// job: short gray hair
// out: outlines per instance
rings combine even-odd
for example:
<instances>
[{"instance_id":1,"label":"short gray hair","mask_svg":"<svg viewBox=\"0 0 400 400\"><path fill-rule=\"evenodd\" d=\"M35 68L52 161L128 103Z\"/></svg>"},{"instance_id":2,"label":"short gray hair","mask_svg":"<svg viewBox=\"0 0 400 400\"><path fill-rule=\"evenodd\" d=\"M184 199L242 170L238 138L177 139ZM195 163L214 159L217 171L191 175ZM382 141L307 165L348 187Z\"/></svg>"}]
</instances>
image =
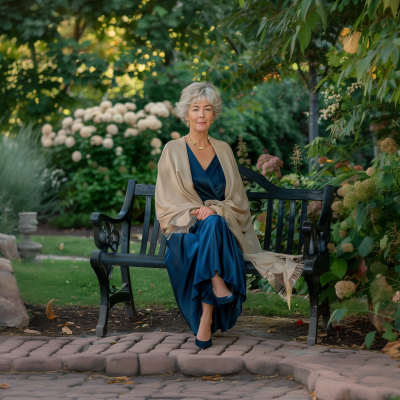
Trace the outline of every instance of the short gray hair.
<instances>
[{"instance_id":1,"label":"short gray hair","mask_svg":"<svg viewBox=\"0 0 400 400\"><path fill-rule=\"evenodd\" d=\"M175 110L176 116L180 118L183 123L187 122L185 118L187 116L190 105L194 103L201 102L207 100L211 103L216 120L222 114L222 101L221 96L217 88L211 83L206 81L201 82L195 82L183 89L181 96L180 101L174 104L176 108Z\"/></svg>"}]
</instances>

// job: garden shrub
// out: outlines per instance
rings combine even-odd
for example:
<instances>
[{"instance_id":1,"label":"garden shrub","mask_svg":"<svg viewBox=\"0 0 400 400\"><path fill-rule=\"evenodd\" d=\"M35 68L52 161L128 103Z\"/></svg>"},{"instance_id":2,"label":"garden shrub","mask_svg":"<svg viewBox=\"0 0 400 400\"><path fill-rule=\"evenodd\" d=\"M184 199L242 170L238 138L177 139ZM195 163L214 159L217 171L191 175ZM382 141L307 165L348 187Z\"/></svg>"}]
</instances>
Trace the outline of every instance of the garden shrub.
<instances>
[{"instance_id":1,"label":"garden shrub","mask_svg":"<svg viewBox=\"0 0 400 400\"><path fill-rule=\"evenodd\" d=\"M177 129L184 127L175 116L172 104L168 101L146 104L143 109L137 110L136 103L130 102L113 104L109 101L104 101L98 106L75 110L73 117L67 117L61 120L57 135L50 124L45 124L42 128L42 144L51 154L53 163L65 172L67 180L62 189L62 203L65 209L74 213L109 212L116 213L121 209L125 196L128 179L136 179L138 184L156 184L157 164L164 144L181 136ZM136 198L134 205L134 218L138 218L143 213L144 199ZM54 219L55 223L64 220Z\"/></svg>"}]
</instances>

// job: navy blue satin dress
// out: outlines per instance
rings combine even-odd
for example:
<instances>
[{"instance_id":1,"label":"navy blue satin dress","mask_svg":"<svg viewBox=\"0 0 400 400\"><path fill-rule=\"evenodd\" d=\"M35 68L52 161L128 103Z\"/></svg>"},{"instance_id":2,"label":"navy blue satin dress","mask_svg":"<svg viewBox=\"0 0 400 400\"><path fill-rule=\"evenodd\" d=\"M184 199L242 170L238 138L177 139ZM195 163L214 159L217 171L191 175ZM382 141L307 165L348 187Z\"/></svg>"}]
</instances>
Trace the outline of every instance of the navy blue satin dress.
<instances>
[{"instance_id":1,"label":"navy blue satin dress","mask_svg":"<svg viewBox=\"0 0 400 400\"><path fill-rule=\"evenodd\" d=\"M171 283L178 306L193 333L197 334L202 313L202 302L214 305L213 318L211 329L213 334L219 329L223 332L233 327L242 310L242 305L246 299L246 275L245 264L242 253L237 245L236 240L223 217L216 215L211 215L203 220L198 220L188 234L178 233L172 234L166 245L165 261ZM210 199L224 200L224 195L226 180L217 154L205 171L200 164L190 148L186 142L194 188L203 202ZM224 280L228 289L237 295L234 302L219 307L213 294L211 278L215 276L215 271L218 271L219 276Z\"/></svg>"}]
</instances>

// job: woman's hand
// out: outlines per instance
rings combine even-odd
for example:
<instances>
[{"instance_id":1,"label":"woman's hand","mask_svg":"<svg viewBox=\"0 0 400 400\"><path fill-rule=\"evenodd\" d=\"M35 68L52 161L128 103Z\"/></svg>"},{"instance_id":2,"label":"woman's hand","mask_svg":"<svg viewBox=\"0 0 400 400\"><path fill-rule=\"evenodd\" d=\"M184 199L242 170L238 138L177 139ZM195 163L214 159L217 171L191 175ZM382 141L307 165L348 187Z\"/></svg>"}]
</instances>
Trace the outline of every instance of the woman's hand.
<instances>
[{"instance_id":1,"label":"woman's hand","mask_svg":"<svg viewBox=\"0 0 400 400\"><path fill-rule=\"evenodd\" d=\"M200 220L206 219L208 216L212 215L216 215L215 211L211 208L209 207L203 206L199 209L197 209L190 214L195 215L197 215L197 219Z\"/></svg>"}]
</instances>

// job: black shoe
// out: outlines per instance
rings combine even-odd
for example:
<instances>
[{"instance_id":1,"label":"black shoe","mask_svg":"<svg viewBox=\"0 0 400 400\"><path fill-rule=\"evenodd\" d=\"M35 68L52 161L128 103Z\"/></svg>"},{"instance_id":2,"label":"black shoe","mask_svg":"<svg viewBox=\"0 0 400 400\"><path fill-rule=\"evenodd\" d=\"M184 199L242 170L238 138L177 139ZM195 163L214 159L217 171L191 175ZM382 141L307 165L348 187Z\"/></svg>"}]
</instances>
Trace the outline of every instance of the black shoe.
<instances>
[{"instance_id":1,"label":"black shoe","mask_svg":"<svg viewBox=\"0 0 400 400\"><path fill-rule=\"evenodd\" d=\"M205 349L212 346L212 338L210 337L211 338L207 341L201 341L196 338L195 340L195 344L199 347L203 349Z\"/></svg>"}]
</instances>

